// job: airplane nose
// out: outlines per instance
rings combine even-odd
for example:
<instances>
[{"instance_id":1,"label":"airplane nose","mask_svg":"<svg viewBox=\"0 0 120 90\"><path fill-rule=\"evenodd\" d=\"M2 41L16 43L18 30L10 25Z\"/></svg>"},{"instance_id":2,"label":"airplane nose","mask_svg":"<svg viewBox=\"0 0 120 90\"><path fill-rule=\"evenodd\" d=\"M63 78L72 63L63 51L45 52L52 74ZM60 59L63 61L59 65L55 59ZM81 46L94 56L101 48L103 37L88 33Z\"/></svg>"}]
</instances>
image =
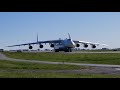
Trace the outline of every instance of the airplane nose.
<instances>
[{"instance_id":1,"label":"airplane nose","mask_svg":"<svg viewBox=\"0 0 120 90\"><path fill-rule=\"evenodd\" d=\"M65 41L65 46L72 48L76 47L75 46L75 43L70 39L69 39Z\"/></svg>"}]
</instances>

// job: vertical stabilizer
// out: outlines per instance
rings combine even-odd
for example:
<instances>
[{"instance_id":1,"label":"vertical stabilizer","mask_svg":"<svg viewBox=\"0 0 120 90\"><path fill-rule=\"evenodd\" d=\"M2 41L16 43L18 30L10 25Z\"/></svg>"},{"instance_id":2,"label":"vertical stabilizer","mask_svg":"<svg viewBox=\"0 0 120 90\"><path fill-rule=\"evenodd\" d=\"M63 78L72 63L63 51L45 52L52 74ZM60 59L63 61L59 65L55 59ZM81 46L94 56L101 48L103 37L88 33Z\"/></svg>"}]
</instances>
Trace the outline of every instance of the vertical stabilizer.
<instances>
[{"instance_id":1,"label":"vertical stabilizer","mask_svg":"<svg viewBox=\"0 0 120 90\"><path fill-rule=\"evenodd\" d=\"M38 41L38 32L37 34L37 43Z\"/></svg>"},{"instance_id":2,"label":"vertical stabilizer","mask_svg":"<svg viewBox=\"0 0 120 90\"><path fill-rule=\"evenodd\" d=\"M68 32L69 39L71 39L70 34Z\"/></svg>"}]
</instances>

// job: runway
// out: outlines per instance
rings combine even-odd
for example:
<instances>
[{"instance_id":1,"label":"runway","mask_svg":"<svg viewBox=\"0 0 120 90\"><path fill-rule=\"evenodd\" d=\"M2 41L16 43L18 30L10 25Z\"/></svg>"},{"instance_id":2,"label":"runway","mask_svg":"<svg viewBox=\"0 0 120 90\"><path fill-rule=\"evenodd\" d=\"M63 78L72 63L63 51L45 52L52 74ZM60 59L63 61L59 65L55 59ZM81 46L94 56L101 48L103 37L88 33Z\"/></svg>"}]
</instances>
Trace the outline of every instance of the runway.
<instances>
[{"instance_id":1,"label":"runway","mask_svg":"<svg viewBox=\"0 0 120 90\"><path fill-rule=\"evenodd\" d=\"M50 51L21 51L24 52L28 53L26 52L33 53L40 53L44 52L51 53L66 53L70 54L79 53L84 53L88 54L89 53L94 53L92 54L97 53L120 53L120 51L78 51L66 52L62 51L58 52ZM9 51L12 52L18 52L16 51Z\"/></svg>"},{"instance_id":2,"label":"runway","mask_svg":"<svg viewBox=\"0 0 120 90\"><path fill-rule=\"evenodd\" d=\"M86 54L90 53L94 53L92 54L97 53L120 53L120 51L94 51L96 52L88 51L75 51L71 52L67 52L70 53L88 53Z\"/></svg>"}]
</instances>

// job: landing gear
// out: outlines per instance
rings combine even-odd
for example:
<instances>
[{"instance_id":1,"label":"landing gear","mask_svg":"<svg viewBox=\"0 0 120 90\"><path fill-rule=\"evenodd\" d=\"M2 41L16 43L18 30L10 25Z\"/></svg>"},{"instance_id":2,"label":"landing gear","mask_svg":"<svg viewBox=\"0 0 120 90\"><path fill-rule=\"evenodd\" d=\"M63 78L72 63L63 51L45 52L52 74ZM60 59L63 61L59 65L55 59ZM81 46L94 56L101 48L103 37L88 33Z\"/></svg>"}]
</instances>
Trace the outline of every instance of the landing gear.
<instances>
[{"instance_id":1,"label":"landing gear","mask_svg":"<svg viewBox=\"0 0 120 90\"><path fill-rule=\"evenodd\" d=\"M59 52L59 49L55 49L55 52Z\"/></svg>"},{"instance_id":2,"label":"landing gear","mask_svg":"<svg viewBox=\"0 0 120 90\"><path fill-rule=\"evenodd\" d=\"M65 49L56 49L53 51L57 52L61 51L68 52L72 52L72 49L71 48L67 48Z\"/></svg>"},{"instance_id":3,"label":"landing gear","mask_svg":"<svg viewBox=\"0 0 120 90\"><path fill-rule=\"evenodd\" d=\"M68 48L63 51L67 52L72 52L72 49L70 48Z\"/></svg>"},{"instance_id":4,"label":"landing gear","mask_svg":"<svg viewBox=\"0 0 120 90\"><path fill-rule=\"evenodd\" d=\"M72 49L70 47L69 52L72 52Z\"/></svg>"}]
</instances>

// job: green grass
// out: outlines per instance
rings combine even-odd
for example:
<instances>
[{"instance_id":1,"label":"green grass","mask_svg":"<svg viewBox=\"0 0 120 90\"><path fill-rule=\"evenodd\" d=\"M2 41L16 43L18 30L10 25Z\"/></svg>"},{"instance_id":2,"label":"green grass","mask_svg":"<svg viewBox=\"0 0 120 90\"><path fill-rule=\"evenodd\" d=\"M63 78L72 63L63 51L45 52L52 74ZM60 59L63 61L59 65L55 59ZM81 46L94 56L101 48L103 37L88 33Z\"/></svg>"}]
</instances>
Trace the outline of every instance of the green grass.
<instances>
[{"instance_id":1,"label":"green grass","mask_svg":"<svg viewBox=\"0 0 120 90\"><path fill-rule=\"evenodd\" d=\"M0 70L67 70L82 69L86 69L91 67L86 66L82 66L68 65L61 64L57 65L50 64L46 64L32 63L28 62L30 63L26 62L16 62L12 61L0 60Z\"/></svg>"},{"instance_id":2,"label":"green grass","mask_svg":"<svg viewBox=\"0 0 120 90\"><path fill-rule=\"evenodd\" d=\"M43 71L50 70L72 70L76 69L74 70L87 69L92 67L81 66L67 65L60 64L62 65L43 64L34 63L22 62L16 62L12 61L0 60L0 78L64 78L75 77L73 73L73 75L71 74L57 73L43 72L39 72L39 70L45 70Z\"/></svg>"},{"instance_id":3,"label":"green grass","mask_svg":"<svg viewBox=\"0 0 120 90\"><path fill-rule=\"evenodd\" d=\"M12 61L0 60L0 78L120 78L120 75L115 75L99 74L82 74L66 73L60 73L50 72L52 73L48 72L36 72L35 70L72 70L77 69L77 70L80 69L78 70L83 69L89 69L87 68L91 69L91 67L82 66L66 65L59 65L43 64L34 63L22 62L16 62ZM35 71L33 72L30 70L34 70Z\"/></svg>"},{"instance_id":4,"label":"green grass","mask_svg":"<svg viewBox=\"0 0 120 90\"><path fill-rule=\"evenodd\" d=\"M101 74L70 74L66 73L68 74L64 73L29 73L31 72L27 73L13 72L0 72L0 78L120 78L120 75L115 75Z\"/></svg>"},{"instance_id":5,"label":"green grass","mask_svg":"<svg viewBox=\"0 0 120 90\"><path fill-rule=\"evenodd\" d=\"M17 52L2 52L9 57L20 59L32 60L36 60L49 61L55 61L60 62L58 61L70 62L74 62L85 63L89 63L104 64L113 64L120 65L120 53L87 53L89 54L85 53L76 53L72 54L62 53L53 53L55 52L51 53L47 52L35 53L27 53L21 52L23 53Z\"/></svg>"},{"instance_id":6,"label":"green grass","mask_svg":"<svg viewBox=\"0 0 120 90\"><path fill-rule=\"evenodd\" d=\"M59 65L45 64L32 63L28 62L16 62L12 61L0 60L0 78L120 78L120 75L116 75L100 74L84 74L68 73L59 73L55 72L57 73L53 72L37 72L38 69L38 71L41 70L46 70L44 71L49 70L72 70L76 69L74 70L78 69L76 70L85 69L92 69L93 67L80 66L68 65L62 65L64 64ZM33 70L35 71L32 71Z\"/></svg>"}]
</instances>

